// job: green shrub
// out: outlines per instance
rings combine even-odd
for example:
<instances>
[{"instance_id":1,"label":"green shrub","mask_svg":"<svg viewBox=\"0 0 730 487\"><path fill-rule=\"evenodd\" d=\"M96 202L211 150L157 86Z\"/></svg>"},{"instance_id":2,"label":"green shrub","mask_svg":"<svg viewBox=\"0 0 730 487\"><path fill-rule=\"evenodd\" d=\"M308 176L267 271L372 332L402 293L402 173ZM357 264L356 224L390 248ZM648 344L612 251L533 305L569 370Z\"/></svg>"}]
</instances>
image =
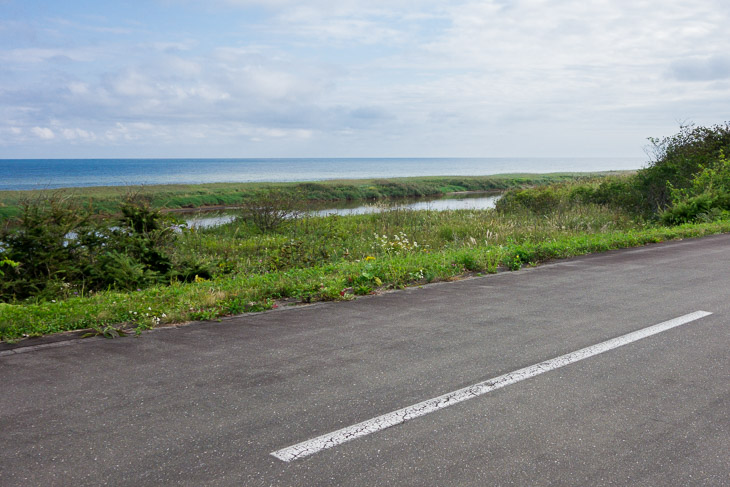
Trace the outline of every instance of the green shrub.
<instances>
[{"instance_id":1,"label":"green shrub","mask_svg":"<svg viewBox=\"0 0 730 487\"><path fill-rule=\"evenodd\" d=\"M542 215L548 214L557 208L564 205L567 199L567 195L564 187L559 185L551 186L539 187L521 190L513 190L506 193L497 201L496 206L498 210L507 212L514 211L521 209L527 210L535 214Z\"/></svg>"},{"instance_id":2,"label":"green shrub","mask_svg":"<svg viewBox=\"0 0 730 487\"><path fill-rule=\"evenodd\" d=\"M730 162L721 151L717 159L702 167L700 171L692 179L688 188L676 188L670 187L670 193L672 197L672 203L660 216L662 221L667 224L679 224L701 220L709 220L720 217L724 211L730 210Z\"/></svg>"},{"instance_id":3,"label":"green shrub","mask_svg":"<svg viewBox=\"0 0 730 487\"><path fill-rule=\"evenodd\" d=\"M714 198L709 193L704 193L699 195L681 199L677 201L669 208L661 213L660 217L661 221L665 224L675 225L689 222L696 221L701 214L706 214L714 207Z\"/></svg>"},{"instance_id":4,"label":"green shrub","mask_svg":"<svg viewBox=\"0 0 730 487\"><path fill-rule=\"evenodd\" d=\"M13 261L13 265L3 264L3 278L0 284L0 296L1 300L16 299L23 299L29 296L43 294L49 284L54 283L53 288L59 287L55 284L71 281L79 271L76 256L79 244L73 235L77 229L88 222L84 212L66 198L48 196L33 200L22 201L20 216L6 224L0 232L0 246L3 252L3 261Z\"/></svg>"},{"instance_id":5,"label":"green shrub","mask_svg":"<svg viewBox=\"0 0 730 487\"><path fill-rule=\"evenodd\" d=\"M475 255L471 252L465 251L456 256L456 263L461 266L464 270L473 271L483 270L482 266Z\"/></svg>"},{"instance_id":6,"label":"green shrub","mask_svg":"<svg viewBox=\"0 0 730 487\"><path fill-rule=\"evenodd\" d=\"M280 189L270 189L246 201L241 205L240 218L255 225L262 233L273 231L275 230L287 221L297 218L301 215L302 199L300 192L291 191L287 191Z\"/></svg>"},{"instance_id":7,"label":"green shrub","mask_svg":"<svg viewBox=\"0 0 730 487\"><path fill-rule=\"evenodd\" d=\"M607 178L599 183L584 202L607 206L612 208L619 209L635 214L647 216L646 211L647 206L643 195L638 185L636 175L628 176Z\"/></svg>"},{"instance_id":8,"label":"green shrub","mask_svg":"<svg viewBox=\"0 0 730 487\"><path fill-rule=\"evenodd\" d=\"M105 289L134 289L175 280L191 281L196 277L209 278L212 274L204 261L178 258L172 256L177 236L169 222L145 200L130 198L121 205L121 213L117 221L95 221L87 210L78 207L71 199L50 196L24 202L20 216L6 225L0 233L0 301L17 301L29 298L42 299L62 298Z\"/></svg>"},{"instance_id":9,"label":"green shrub","mask_svg":"<svg viewBox=\"0 0 730 487\"><path fill-rule=\"evenodd\" d=\"M673 191L690 188L696 176L726 154L730 153L730 124L707 127L699 127L692 125L682 126L677 134L661 139L649 139L653 147L654 159L649 166L637 173L637 184L644 196L646 208L651 211L660 212L667 208L673 201Z\"/></svg>"}]
</instances>

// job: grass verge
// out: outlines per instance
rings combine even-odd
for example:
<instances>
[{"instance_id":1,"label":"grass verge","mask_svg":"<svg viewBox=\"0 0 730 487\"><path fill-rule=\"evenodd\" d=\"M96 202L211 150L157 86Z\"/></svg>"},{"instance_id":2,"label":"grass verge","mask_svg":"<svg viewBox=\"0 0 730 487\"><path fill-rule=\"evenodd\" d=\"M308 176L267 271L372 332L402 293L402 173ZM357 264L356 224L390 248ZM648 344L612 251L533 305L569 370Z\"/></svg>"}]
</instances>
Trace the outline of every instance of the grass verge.
<instances>
[{"instance_id":1,"label":"grass verge","mask_svg":"<svg viewBox=\"0 0 730 487\"><path fill-rule=\"evenodd\" d=\"M492 273L501 268L515 270L525 265L535 265L548 260L666 241L730 232L730 221L688 224L670 227L658 226L606 229L605 221L597 231L585 230L568 233L537 228L538 222L524 222L531 231L521 234L517 232L490 240L465 234L456 246L451 234L443 229L454 227L453 218L462 219L495 212L457 211L445 216L433 216L443 222L439 228L431 228L429 232L441 235L446 243L437 249L433 245L414 247L412 243L395 245L396 238L378 239L370 247L371 255L353 257L349 250L336 259L322 260L305 266L294 265L258 272L224 274L210 280L200 279L190 283L175 283L132 292L103 291L89 296L71 297L67 299L14 304L0 303L0 339L11 342L23 338L64 331L91 328L103 332L113 325L140 330L166 324L181 323L193 320L211 320L225 316L274 308L278 300L291 298L295 301L304 302L352 299L355 295L436 281L450 280L474 272ZM376 215L316 219L317 224L333 226L331 221L357 223L379 220ZM422 218L432 212L408 212L408 222L414 217ZM564 229L565 220L551 224ZM473 235L479 234L478 225L473 225ZM493 220L485 222L489 228L495 226ZM514 219L504 225L514 225Z\"/></svg>"}]
</instances>

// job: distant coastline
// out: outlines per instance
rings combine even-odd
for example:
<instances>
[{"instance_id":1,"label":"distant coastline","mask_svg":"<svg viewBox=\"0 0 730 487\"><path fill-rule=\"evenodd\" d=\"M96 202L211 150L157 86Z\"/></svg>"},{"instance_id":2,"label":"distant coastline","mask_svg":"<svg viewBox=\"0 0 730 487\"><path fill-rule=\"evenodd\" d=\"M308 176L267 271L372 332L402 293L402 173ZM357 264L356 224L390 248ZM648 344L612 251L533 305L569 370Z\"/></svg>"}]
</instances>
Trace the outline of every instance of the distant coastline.
<instances>
[{"instance_id":1,"label":"distant coastline","mask_svg":"<svg viewBox=\"0 0 730 487\"><path fill-rule=\"evenodd\" d=\"M225 183L110 186L93 186L35 190L0 190L0 220L18 215L24 202L44 199L73 201L84 207L92 206L96 213L113 213L117 211L120 203L129 197L142 198L148 201L153 208L169 210L179 209L196 211L240 206L246 202L272 191L290 195L300 201L314 202L351 201L371 201L398 198L416 198L442 196L451 193L480 192L497 192L513 188L521 188L591 178L598 178L623 173L619 171L586 173L522 173L487 176L424 176L420 177L335 180L294 182L273 182Z\"/></svg>"},{"instance_id":2,"label":"distant coastline","mask_svg":"<svg viewBox=\"0 0 730 487\"><path fill-rule=\"evenodd\" d=\"M296 182L333 180L437 176L482 176L509 173L591 172L640 169L645 161L641 158L600 157L590 158L519 158L303 158L281 159L0 159L0 190L32 190L81 187L186 184L265 182Z\"/></svg>"}]
</instances>

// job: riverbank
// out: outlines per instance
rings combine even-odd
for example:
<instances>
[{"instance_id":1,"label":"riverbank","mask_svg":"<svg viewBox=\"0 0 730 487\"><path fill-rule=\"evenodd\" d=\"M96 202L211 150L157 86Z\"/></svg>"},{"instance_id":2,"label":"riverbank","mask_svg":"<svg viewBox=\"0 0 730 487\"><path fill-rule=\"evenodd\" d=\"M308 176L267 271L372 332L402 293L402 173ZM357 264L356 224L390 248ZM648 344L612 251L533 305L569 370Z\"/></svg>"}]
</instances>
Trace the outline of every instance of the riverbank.
<instances>
[{"instance_id":1,"label":"riverbank","mask_svg":"<svg viewBox=\"0 0 730 487\"><path fill-rule=\"evenodd\" d=\"M107 186L18 191L0 191L0 220L19 215L23 202L50 198L71 200L98 213L116 214L122 201L130 195L145 199L156 209L192 211L206 209L238 207L270 191L279 191L289 193L306 202L349 201L374 201L378 199L432 196L458 192L485 191L498 191L558 183L567 181L591 179L626 173L626 170L594 173L503 174L487 176L421 177L382 179L334 180L315 182L278 183L214 183L195 185Z\"/></svg>"},{"instance_id":2,"label":"riverbank","mask_svg":"<svg viewBox=\"0 0 730 487\"><path fill-rule=\"evenodd\" d=\"M496 190L457 191L417 197L389 198L388 202L390 207L399 206L411 207L415 203L427 203L447 200L470 199L478 199L490 197L497 197L502 194L504 190ZM308 212L319 215L332 214L344 214L361 213L360 209L370 207L374 204L371 200L344 200L321 201L309 201ZM181 208L162 208L161 213L185 215L204 215L209 213L228 212L234 212L243 208L241 205L229 206L217 205L194 208L185 207ZM481 204L475 209L482 209ZM493 204L487 207L493 208Z\"/></svg>"}]
</instances>

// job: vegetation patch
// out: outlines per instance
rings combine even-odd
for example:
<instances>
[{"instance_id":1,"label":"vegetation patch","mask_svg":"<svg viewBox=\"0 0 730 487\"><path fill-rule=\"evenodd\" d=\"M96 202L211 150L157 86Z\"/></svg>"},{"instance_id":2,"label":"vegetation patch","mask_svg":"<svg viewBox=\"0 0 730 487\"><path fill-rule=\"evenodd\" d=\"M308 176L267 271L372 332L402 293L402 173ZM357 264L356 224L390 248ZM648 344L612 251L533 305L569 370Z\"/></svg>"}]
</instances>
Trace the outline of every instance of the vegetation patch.
<instances>
[{"instance_id":1,"label":"vegetation patch","mask_svg":"<svg viewBox=\"0 0 730 487\"><path fill-rule=\"evenodd\" d=\"M217 183L194 185L173 185L89 187L48 190L18 191L0 191L0 219L20 216L25 202L43 199L66 200L96 213L117 214L130 196L146 199L151 209L194 209L210 207L236 207L245 206L265 198L272 193L295 195L302 202L347 201L373 200L389 198L432 196L461 191L490 191L549 184L568 180L594 178L608 173L554 173L550 174L506 174L489 176L451 177L422 177L364 180L335 180L319 182L279 183Z\"/></svg>"}]
</instances>

